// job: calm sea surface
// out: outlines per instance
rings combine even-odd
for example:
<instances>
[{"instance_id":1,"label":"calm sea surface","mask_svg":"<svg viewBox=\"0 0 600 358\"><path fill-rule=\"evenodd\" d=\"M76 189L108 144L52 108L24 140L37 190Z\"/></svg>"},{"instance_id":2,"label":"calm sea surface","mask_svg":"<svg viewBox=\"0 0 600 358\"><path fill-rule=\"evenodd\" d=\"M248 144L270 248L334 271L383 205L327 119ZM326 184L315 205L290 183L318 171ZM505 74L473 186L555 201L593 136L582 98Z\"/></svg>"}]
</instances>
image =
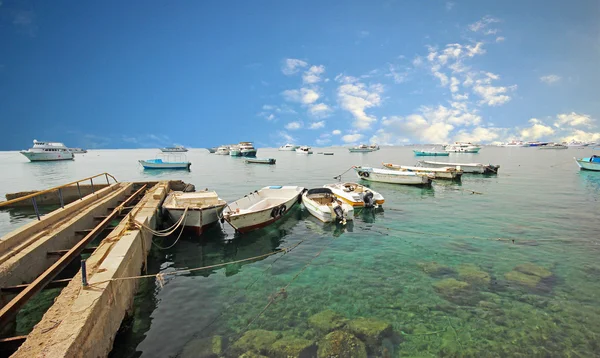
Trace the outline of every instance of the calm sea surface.
<instances>
[{"instance_id":1,"label":"calm sea surface","mask_svg":"<svg viewBox=\"0 0 600 358\"><path fill-rule=\"evenodd\" d=\"M368 185L386 198L383 211L358 210L354 221L344 227L322 224L297 205L285 219L263 230L239 237L226 224L196 238L185 233L175 247L166 251L154 247L149 258L149 273L188 269L249 258L300 243L292 252L209 270L165 277L164 287L152 279L141 280L133 317L117 337L113 357L162 357L185 356L197 341L220 334L232 345L248 330L263 329L318 342L325 336L308 324L308 317L329 309L351 320L362 316L390 323L394 332L378 346L370 346L371 355L394 356L600 356L600 237L599 215L600 173L579 171L572 157L591 155L592 149L549 150L486 147L478 154L453 154L440 161L481 162L502 165L497 176L464 175L461 183L438 182L428 189L374 183ZM381 166L382 162L411 165L417 162L410 147L385 147L374 153L350 153L344 148L316 149L312 156L261 148L257 156L277 158L275 166L247 165L242 159L216 155L194 148L187 155L192 163L191 172L144 172L136 160L153 158L157 150L93 150L72 162L30 163L17 152L0 152L2 168L0 194L49 187L106 171L121 181L180 179L216 191L229 202L266 185L298 185L310 188L334 182L333 178L353 165ZM3 234L33 219L30 211L0 211L0 230ZM316 151L334 151L334 156L316 155ZM351 171L343 177L348 181L357 180ZM174 237L160 241L165 247L173 242ZM286 295L276 294L287 285Z\"/></svg>"}]
</instances>

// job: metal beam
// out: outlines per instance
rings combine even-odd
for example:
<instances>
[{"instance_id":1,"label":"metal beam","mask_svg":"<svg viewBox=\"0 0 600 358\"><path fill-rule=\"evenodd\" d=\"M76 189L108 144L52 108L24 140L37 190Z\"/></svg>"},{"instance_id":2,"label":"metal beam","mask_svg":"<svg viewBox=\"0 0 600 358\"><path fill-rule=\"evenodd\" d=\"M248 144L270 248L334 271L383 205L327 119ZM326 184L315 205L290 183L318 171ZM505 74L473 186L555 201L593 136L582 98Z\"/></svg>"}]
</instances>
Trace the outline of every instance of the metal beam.
<instances>
[{"instance_id":1,"label":"metal beam","mask_svg":"<svg viewBox=\"0 0 600 358\"><path fill-rule=\"evenodd\" d=\"M0 338L0 356L4 357L8 357L18 350L18 349L26 340L27 336L17 336L13 337L5 338Z\"/></svg>"},{"instance_id":2,"label":"metal beam","mask_svg":"<svg viewBox=\"0 0 600 358\"><path fill-rule=\"evenodd\" d=\"M70 251L68 250L58 250L54 251L49 251L47 252L47 256L62 256L68 253ZM84 248L81 252L81 254L90 254L94 252L97 248L98 247L92 247L88 248Z\"/></svg>"},{"instance_id":3,"label":"metal beam","mask_svg":"<svg viewBox=\"0 0 600 358\"><path fill-rule=\"evenodd\" d=\"M0 288L0 292L5 293L11 293L13 294L21 292L29 286L31 285L29 284L23 284L21 285L9 286ZM70 278L68 279L64 279L56 280L52 281L45 286L44 289L49 289L53 288L66 287L71 280Z\"/></svg>"},{"instance_id":4,"label":"metal beam","mask_svg":"<svg viewBox=\"0 0 600 358\"><path fill-rule=\"evenodd\" d=\"M0 327L5 326L14 317L27 301L48 284L74 259L79 256L81 252L104 228L108 226L111 221L118 216L120 211L118 207L95 227L92 231L76 244L63 256L59 258L56 262L9 302L0 310ZM144 185L136 192L127 198L121 206L126 206L145 190L147 185Z\"/></svg>"}]
</instances>

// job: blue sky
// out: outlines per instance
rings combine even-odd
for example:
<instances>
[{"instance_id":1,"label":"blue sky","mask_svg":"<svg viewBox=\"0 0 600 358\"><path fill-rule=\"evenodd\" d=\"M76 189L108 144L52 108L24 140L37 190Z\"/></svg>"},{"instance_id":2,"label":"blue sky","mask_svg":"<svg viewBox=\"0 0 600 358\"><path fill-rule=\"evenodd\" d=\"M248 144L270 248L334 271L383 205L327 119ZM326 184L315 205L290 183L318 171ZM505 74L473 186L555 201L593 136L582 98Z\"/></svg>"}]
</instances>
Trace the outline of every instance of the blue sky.
<instances>
[{"instance_id":1,"label":"blue sky","mask_svg":"<svg viewBox=\"0 0 600 358\"><path fill-rule=\"evenodd\" d=\"M0 0L0 119L5 135L0 150L25 149L34 139L64 141L67 145L91 148L135 148L181 144L195 148L250 140L263 147L293 143L321 146L374 142L381 144L436 143L466 140L488 143L513 139L536 140L600 140L600 21L598 1L475 1L176 1L32 1Z\"/></svg>"}]
</instances>

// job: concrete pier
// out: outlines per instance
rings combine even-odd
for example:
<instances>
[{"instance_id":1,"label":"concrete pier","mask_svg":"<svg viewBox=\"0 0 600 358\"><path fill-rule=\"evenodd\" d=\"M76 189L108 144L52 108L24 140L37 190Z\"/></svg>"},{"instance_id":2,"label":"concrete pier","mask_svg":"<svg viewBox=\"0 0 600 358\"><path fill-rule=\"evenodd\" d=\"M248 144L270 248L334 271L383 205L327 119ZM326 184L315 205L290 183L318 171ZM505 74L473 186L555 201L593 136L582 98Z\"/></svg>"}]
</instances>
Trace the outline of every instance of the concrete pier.
<instances>
[{"instance_id":1,"label":"concrete pier","mask_svg":"<svg viewBox=\"0 0 600 358\"><path fill-rule=\"evenodd\" d=\"M140 275L151 245L152 235L131 225L130 219L155 229L158 210L169 190L169 182L164 181L157 184L150 188L139 203L132 209L130 213L107 237L87 260L87 280L91 286L86 288L82 287L81 270L62 292L13 357L106 357L111 350L115 336L127 311L132 309L134 295L139 282L135 280L123 280L109 281L116 278Z\"/></svg>"}]
</instances>

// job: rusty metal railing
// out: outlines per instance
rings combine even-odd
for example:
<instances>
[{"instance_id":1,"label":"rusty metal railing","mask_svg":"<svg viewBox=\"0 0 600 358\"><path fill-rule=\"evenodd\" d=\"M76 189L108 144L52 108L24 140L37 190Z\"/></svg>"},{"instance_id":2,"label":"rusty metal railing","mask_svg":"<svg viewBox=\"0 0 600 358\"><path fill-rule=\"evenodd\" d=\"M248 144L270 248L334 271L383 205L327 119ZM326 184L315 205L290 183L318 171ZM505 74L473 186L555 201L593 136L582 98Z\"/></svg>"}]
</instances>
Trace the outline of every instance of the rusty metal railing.
<instances>
[{"instance_id":1,"label":"rusty metal railing","mask_svg":"<svg viewBox=\"0 0 600 358\"><path fill-rule=\"evenodd\" d=\"M117 179L112 175L106 172L58 186L48 189L40 191L21 197L6 201L0 202L0 208L19 202L31 199L33 207L37 217L39 221L41 218L36 200L37 196L57 191L59 197L61 208L65 209L64 208L64 202L62 193L62 189L76 184L79 196L79 200L82 200L83 198L80 187L80 183L84 182L89 180L91 185L92 193L95 193L94 183L93 179L100 177L105 177L107 185L111 186L109 177L113 179L115 183L118 183Z\"/></svg>"}]
</instances>

